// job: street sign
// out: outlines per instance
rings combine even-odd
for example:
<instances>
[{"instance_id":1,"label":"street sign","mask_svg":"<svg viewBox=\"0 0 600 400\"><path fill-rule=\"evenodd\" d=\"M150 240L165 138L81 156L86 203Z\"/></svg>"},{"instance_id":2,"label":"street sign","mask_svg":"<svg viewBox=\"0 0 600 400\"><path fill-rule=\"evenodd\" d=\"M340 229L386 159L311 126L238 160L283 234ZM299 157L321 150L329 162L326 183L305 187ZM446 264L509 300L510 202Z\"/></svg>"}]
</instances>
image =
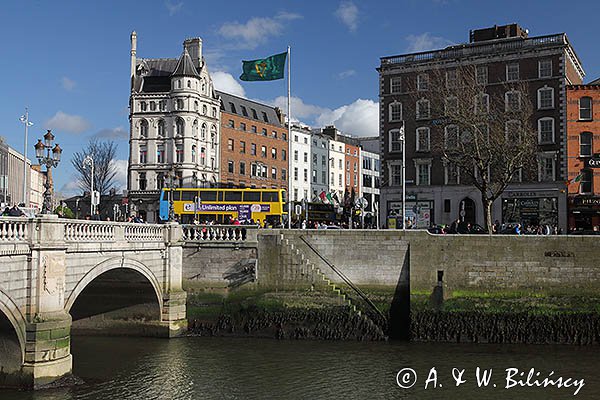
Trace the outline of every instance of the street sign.
<instances>
[{"instance_id":1,"label":"street sign","mask_svg":"<svg viewBox=\"0 0 600 400\"><path fill-rule=\"evenodd\" d=\"M100 201L100 193L98 191L94 191L92 195L92 204L95 206L99 205Z\"/></svg>"},{"instance_id":2,"label":"street sign","mask_svg":"<svg viewBox=\"0 0 600 400\"><path fill-rule=\"evenodd\" d=\"M302 211L302 206L298 204L296 205L295 206L295 214L297 215L301 215Z\"/></svg>"},{"instance_id":3,"label":"street sign","mask_svg":"<svg viewBox=\"0 0 600 400\"><path fill-rule=\"evenodd\" d=\"M363 209L367 208L368 206L368 200L363 197L359 197L355 202L355 205L360 208Z\"/></svg>"}]
</instances>

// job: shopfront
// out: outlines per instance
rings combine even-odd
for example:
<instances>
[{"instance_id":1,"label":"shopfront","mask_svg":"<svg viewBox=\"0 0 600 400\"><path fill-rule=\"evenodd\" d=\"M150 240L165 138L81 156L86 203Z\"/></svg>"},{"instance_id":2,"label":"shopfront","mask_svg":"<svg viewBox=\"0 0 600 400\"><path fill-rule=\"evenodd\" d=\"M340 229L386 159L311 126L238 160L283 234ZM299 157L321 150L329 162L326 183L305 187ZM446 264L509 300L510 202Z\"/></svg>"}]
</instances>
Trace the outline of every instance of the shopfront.
<instances>
[{"instance_id":1,"label":"shopfront","mask_svg":"<svg viewBox=\"0 0 600 400\"><path fill-rule=\"evenodd\" d=\"M600 196L576 196L572 197L569 197L568 227L570 232L577 231L596 231L600 230Z\"/></svg>"},{"instance_id":2,"label":"shopfront","mask_svg":"<svg viewBox=\"0 0 600 400\"><path fill-rule=\"evenodd\" d=\"M559 201L558 196L552 192L548 193L531 191L533 192L508 192L502 199L502 222L505 224L520 224L524 227L535 227L548 225L552 227L559 227Z\"/></svg>"},{"instance_id":3,"label":"shopfront","mask_svg":"<svg viewBox=\"0 0 600 400\"><path fill-rule=\"evenodd\" d=\"M434 202L431 200L424 200L418 199L416 194L407 193L405 208L405 216L407 223L407 228L426 229L430 227L434 220ZM390 227L391 229L390 218L396 219L396 226L399 230L402 226L401 218L402 218L402 201L388 201L388 208L389 212L388 219L388 227Z\"/></svg>"}]
</instances>

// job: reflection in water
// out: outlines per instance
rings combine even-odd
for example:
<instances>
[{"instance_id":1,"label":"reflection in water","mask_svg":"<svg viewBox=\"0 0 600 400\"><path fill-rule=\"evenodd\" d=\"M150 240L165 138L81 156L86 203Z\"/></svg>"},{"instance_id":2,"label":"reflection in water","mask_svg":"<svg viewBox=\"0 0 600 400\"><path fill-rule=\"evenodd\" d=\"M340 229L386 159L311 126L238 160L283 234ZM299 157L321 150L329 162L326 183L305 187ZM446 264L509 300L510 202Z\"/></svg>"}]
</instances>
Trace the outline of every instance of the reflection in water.
<instances>
[{"instance_id":1,"label":"reflection in water","mask_svg":"<svg viewBox=\"0 0 600 400\"><path fill-rule=\"evenodd\" d=\"M321 399L341 398L358 399L506 399L511 398L534 399L565 399L573 397L573 389L542 388L521 388L505 389L506 368L519 368L526 372L535 367L543 379L553 369L556 376L584 378L586 383L576 399L600 399L600 380L597 376L599 349L594 347L540 346L515 346L396 343L372 343L215 338L183 338L174 340L92 337L75 337L73 342L74 372L86 381L84 386L41 392L0 392L1 400L38 399L42 400L87 399L265 399L275 398L296 399L304 398ZM403 390L396 383L396 373L406 367L414 368L418 375L417 383L411 389ZM474 370L477 366L493 370L490 387L477 389ZM424 390L425 381L432 366L436 368L439 388ZM456 388L452 376L452 368L465 368L464 378L467 382Z\"/></svg>"}]
</instances>

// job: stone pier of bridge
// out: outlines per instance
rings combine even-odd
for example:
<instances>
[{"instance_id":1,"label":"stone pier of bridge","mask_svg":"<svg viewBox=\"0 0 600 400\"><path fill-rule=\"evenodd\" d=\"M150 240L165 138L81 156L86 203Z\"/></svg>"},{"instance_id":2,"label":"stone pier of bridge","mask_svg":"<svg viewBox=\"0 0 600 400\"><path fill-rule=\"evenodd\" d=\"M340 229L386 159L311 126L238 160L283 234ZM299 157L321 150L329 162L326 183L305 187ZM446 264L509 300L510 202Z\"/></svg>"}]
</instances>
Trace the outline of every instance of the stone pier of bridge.
<instances>
[{"instance_id":1,"label":"stone pier of bridge","mask_svg":"<svg viewBox=\"0 0 600 400\"><path fill-rule=\"evenodd\" d=\"M76 308L78 315L91 316L95 310L86 310L87 304L109 303L115 294L108 291L103 302L103 290L112 290L111 286L123 287L127 292L128 282L117 282L122 277L134 277L135 289L125 294L134 304L138 286L146 288L146 298L140 300L153 302L158 312L153 328L160 331L162 336L171 337L178 336L187 329L185 306L186 295L182 288L182 228L176 224L155 225L92 221L65 220L51 215L35 218L0 218L0 350L0 386L39 388L72 373L72 356L70 350L71 330ZM78 300L93 287L91 300L82 307Z\"/></svg>"}]
</instances>

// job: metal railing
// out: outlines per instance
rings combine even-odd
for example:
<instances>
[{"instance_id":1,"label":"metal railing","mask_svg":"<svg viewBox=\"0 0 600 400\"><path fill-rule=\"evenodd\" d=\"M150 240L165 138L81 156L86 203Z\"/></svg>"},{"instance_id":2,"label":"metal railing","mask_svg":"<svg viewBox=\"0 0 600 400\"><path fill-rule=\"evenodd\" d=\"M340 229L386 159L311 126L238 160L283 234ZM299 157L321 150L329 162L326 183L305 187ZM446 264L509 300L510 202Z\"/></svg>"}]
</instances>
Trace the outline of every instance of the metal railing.
<instances>
[{"instance_id":1,"label":"metal railing","mask_svg":"<svg viewBox=\"0 0 600 400\"><path fill-rule=\"evenodd\" d=\"M246 241L248 238L248 231L257 229L258 225L182 225L183 233L183 238L185 241L204 242L216 241L219 242L233 242Z\"/></svg>"},{"instance_id":2,"label":"metal railing","mask_svg":"<svg viewBox=\"0 0 600 400\"><path fill-rule=\"evenodd\" d=\"M330 262L322 255L308 242L304 236L299 236L300 239L306 244L308 248L330 267L332 271L366 303L369 307L377 316L381 320L380 322L384 324L387 323L387 317L379 309L368 297L363 291L359 288L340 270L333 264Z\"/></svg>"}]
</instances>

